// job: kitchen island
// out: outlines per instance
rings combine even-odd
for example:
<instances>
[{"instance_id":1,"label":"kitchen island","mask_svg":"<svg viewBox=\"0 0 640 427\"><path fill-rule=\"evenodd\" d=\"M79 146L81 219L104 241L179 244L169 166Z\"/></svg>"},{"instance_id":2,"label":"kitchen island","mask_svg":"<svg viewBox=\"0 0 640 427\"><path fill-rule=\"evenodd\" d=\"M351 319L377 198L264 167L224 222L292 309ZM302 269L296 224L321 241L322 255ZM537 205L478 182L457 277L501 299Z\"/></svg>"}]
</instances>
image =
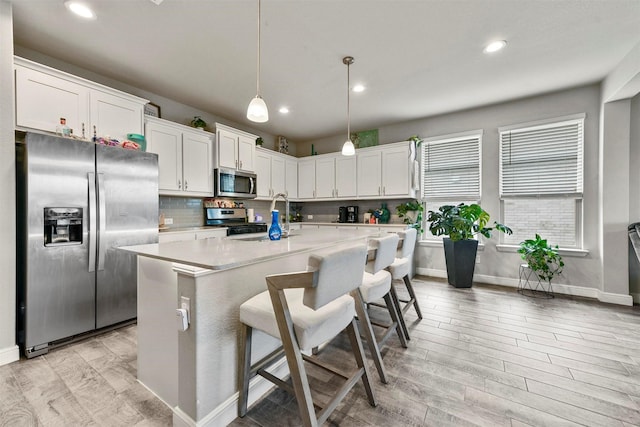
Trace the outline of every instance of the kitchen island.
<instances>
[{"instance_id":1,"label":"kitchen island","mask_svg":"<svg viewBox=\"0 0 640 427\"><path fill-rule=\"evenodd\" d=\"M289 238L271 242L264 235L252 235L239 238L216 238L188 241L143 245L121 248L138 254L138 379L173 409L174 425L195 426L225 426L237 416L237 366L239 343L239 306L245 301L266 289L265 275L305 270L309 253L319 253L340 247L365 242L369 238L380 234L379 230L366 229L340 230L296 230ZM253 359L257 360L278 347L278 340L256 331L253 338ZM251 382L249 400L250 404L267 392L272 384L258 376ZM175 312L184 302L189 312L189 328L185 331L179 331ZM282 375L287 373L287 364L283 359L275 365L274 373Z\"/></svg>"}]
</instances>

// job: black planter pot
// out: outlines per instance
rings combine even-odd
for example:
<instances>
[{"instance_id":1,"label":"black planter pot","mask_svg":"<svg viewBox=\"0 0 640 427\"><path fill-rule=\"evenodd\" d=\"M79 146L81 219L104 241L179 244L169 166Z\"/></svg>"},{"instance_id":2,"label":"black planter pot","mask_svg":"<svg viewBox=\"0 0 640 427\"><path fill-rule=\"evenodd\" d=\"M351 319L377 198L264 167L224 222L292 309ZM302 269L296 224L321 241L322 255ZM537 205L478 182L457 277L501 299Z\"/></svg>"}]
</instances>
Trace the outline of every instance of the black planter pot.
<instances>
[{"instance_id":1,"label":"black planter pot","mask_svg":"<svg viewBox=\"0 0 640 427\"><path fill-rule=\"evenodd\" d=\"M469 288L472 286L478 242L477 240L468 240L452 241L448 238L443 238L444 245L448 282L456 288Z\"/></svg>"}]
</instances>

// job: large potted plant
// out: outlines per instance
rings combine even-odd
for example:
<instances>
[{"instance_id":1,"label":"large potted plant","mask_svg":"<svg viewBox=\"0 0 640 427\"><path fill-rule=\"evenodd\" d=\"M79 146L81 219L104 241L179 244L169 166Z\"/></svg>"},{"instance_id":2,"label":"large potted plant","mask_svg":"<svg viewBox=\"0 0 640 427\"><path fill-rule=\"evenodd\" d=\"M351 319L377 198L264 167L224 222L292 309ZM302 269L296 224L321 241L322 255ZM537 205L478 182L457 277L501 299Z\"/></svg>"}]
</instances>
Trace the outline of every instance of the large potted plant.
<instances>
[{"instance_id":1,"label":"large potted plant","mask_svg":"<svg viewBox=\"0 0 640 427\"><path fill-rule=\"evenodd\" d=\"M422 224L422 212L425 210L422 204L416 200L412 200L401 204L396 207L396 211L399 217L399 218L403 219L403 222L412 228L415 228L419 233L423 233Z\"/></svg>"},{"instance_id":2,"label":"large potted plant","mask_svg":"<svg viewBox=\"0 0 640 427\"><path fill-rule=\"evenodd\" d=\"M562 273L564 263L561 256L558 252L559 249L557 245L552 247L548 244L546 239L542 239L537 233L534 239L528 239L520 243L518 251L521 255L521 258L526 262L528 266L537 276L542 281L547 282L547 289L551 289L551 282L554 277Z\"/></svg>"},{"instance_id":3,"label":"large potted plant","mask_svg":"<svg viewBox=\"0 0 640 427\"><path fill-rule=\"evenodd\" d=\"M429 211L427 221L430 222L429 229L434 236L448 236L443 239L448 279L450 284L458 288L468 288L472 285L478 242L473 236L480 234L487 238L491 238L491 232L495 230L511 234L512 230L508 227L494 221L493 227L487 227L491 216L479 204L469 204L462 203L458 205L446 205L439 207L438 211Z\"/></svg>"}]
</instances>

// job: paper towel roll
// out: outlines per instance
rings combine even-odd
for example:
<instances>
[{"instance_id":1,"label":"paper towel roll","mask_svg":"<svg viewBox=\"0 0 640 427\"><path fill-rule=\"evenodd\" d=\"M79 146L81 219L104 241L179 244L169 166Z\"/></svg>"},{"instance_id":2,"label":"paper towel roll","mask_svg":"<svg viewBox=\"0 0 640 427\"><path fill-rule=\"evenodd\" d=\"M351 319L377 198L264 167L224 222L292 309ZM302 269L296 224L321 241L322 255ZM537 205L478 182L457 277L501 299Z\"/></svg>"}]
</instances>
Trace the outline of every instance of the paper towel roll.
<instances>
[{"instance_id":1,"label":"paper towel roll","mask_svg":"<svg viewBox=\"0 0 640 427\"><path fill-rule=\"evenodd\" d=\"M255 218L254 209L250 208L246 210L248 211L247 212L248 222L252 222L251 223L255 221Z\"/></svg>"}]
</instances>

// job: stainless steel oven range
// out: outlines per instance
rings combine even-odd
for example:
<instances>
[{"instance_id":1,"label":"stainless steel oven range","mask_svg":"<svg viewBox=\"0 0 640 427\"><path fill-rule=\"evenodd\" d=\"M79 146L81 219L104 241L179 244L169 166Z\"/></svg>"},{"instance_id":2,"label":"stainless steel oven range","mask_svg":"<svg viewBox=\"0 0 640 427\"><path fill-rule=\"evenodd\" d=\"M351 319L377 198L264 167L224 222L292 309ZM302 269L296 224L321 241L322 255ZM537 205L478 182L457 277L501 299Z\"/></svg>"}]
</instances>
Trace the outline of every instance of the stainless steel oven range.
<instances>
[{"instance_id":1,"label":"stainless steel oven range","mask_svg":"<svg viewBox=\"0 0 640 427\"><path fill-rule=\"evenodd\" d=\"M227 235L232 235L254 233L261 233L267 231L267 223L251 223L247 222L247 214L245 208L217 208L205 208L205 225L210 226L227 227Z\"/></svg>"}]
</instances>

